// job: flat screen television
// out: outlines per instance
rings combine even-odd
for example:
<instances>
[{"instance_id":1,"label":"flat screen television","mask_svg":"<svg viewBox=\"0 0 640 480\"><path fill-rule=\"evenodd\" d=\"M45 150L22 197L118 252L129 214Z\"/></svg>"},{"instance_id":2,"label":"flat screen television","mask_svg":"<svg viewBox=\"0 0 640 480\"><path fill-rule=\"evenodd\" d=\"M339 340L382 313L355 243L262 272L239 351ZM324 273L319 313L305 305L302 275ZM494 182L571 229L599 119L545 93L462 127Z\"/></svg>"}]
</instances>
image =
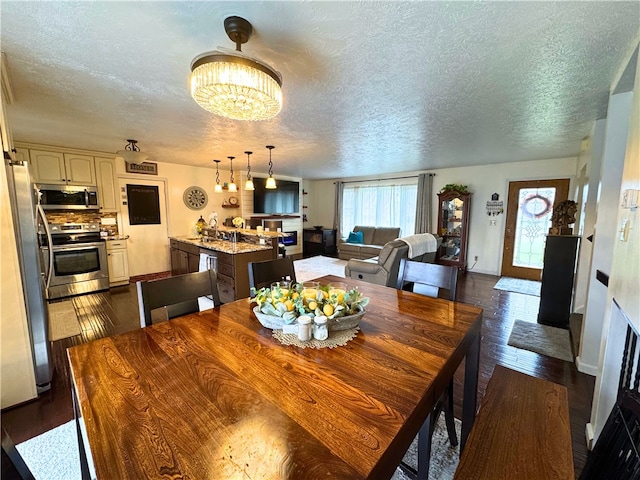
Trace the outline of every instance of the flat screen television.
<instances>
[{"instance_id":1,"label":"flat screen television","mask_svg":"<svg viewBox=\"0 0 640 480\"><path fill-rule=\"evenodd\" d=\"M253 177L254 187L254 213L271 214L290 214L299 213L299 182L283 180L277 179L277 189L265 189L266 178Z\"/></svg>"}]
</instances>

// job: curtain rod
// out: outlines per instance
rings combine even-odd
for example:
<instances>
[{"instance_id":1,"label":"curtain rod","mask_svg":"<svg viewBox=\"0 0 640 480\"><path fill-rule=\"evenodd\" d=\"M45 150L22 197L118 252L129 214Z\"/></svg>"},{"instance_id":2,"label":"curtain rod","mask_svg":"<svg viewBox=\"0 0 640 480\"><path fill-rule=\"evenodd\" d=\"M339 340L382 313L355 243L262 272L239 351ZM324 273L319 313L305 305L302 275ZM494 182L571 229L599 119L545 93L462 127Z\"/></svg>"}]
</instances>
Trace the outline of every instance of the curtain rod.
<instances>
[{"instance_id":1,"label":"curtain rod","mask_svg":"<svg viewBox=\"0 0 640 480\"><path fill-rule=\"evenodd\" d=\"M417 178L418 178L420 174L416 175L399 177L395 177L378 179L363 180L353 181L343 181L343 184L354 183L372 182L379 181L377 182L384 181L400 179ZM433 176L437 176L436 175L435 173L425 173L425 175Z\"/></svg>"}]
</instances>

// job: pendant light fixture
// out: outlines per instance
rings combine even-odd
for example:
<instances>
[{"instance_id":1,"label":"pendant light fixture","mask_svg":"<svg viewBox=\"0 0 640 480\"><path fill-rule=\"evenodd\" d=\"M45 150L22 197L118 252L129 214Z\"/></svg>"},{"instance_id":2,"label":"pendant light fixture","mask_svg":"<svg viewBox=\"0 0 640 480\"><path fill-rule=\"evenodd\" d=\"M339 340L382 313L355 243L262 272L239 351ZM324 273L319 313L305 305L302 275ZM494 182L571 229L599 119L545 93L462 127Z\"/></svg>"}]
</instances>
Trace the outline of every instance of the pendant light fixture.
<instances>
[{"instance_id":1,"label":"pendant light fixture","mask_svg":"<svg viewBox=\"0 0 640 480\"><path fill-rule=\"evenodd\" d=\"M276 147L269 145L265 147L270 150L269 151L269 168L268 170L269 176L266 181L265 188L268 189L276 189L277 187L276 182L272 175L272 168L273 166L271 154L272 150Z\"/></svg>"},{"instance_id":2,"label":"pendant light fixture","mask_svg":"<svg viewBox=\"0 0 640 480\"><path fill-rule=\"evenodd\" d=\"M245 183L244 190L248 191L252 191L255 190L253 182L251 177L250 170L251 170L250 163L250 155L254 152L248 151L243 152L248 155L247 156L247 179Z\"/></svg>"},{"instance_id":3,"label":"pendant light fixture","mask_svg":"<svg viewBox=\"0 0 640 480\"><path fill-rule=\"evenodd\" d=\"M245 56L241 50L241 45L249 40L252 34L252 24L245 19L235 16L224 19L224 27L228 36L236 45L236 51L227 52L218 50L201 54L191 62L191 96L204 109L217 115L237 120L265 120L273 117L279 113L282 107L282 79L280 74L269 66L257 60Z\"/></svg>"},{"instance_id":4,"label":"pendant light fixture","mask_svg":"<svg viewBox=\"0 0 640 480\"><path fill-rule=\"evenodd\" d=\"M128 143L123 150L119 150L116 152L116 156L122 158L126 163L131 164L140 164L148 159L148 155L145 153L143 153L137 145L137 141L133 139L127 139Z\"/></svg>"},{"instance_id":5,"label":"pendant light fixture","mask_svg":"<svg viewBox=\"0 0 640 480\"><path fill-rule=\"evenodd\" d=\"M233 166L232 162L235 157L233 156L228 156L227 158L229 159L231 163L230 172L230 182L228 186L228 191L231 192L237 192L237 187L235 183L234 182L234 177Z\"/></svg>"},{"instance_id":6,"label":"pendant light fixture","mask_svg":"<svg viewBox=\"0 0 640 480\"><path fill-rule=\"evenodd\" d=\"M214 192L217 193L222 193L223 189L222 190L222 185L220 184L219 173L219 166L220 160L213 160L216 164L216 184L214 188Z\"/></svg>"}]
</instances>

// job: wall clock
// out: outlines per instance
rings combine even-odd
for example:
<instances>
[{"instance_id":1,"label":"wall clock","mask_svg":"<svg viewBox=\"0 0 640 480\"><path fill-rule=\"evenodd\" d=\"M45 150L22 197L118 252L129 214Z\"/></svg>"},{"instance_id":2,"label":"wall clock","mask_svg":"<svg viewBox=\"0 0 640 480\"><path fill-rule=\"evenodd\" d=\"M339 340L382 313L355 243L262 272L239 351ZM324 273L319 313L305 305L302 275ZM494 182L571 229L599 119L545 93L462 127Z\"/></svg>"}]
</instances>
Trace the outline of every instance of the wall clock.
<instances>
[{"instance_id":1,"label":"wall clock","mask_svg":"<svg viewBox=\"0 0 640 480\"><path fill-rule=\"evenodd\" d=\"M202 188L195 186L190 186L184 191L183 198L185 205L189 208L193 210L198 210L202 209L207 205L208 199L206 192Z\"/></svg>"},{"instance_id":2,"label":"wall clock","mask_svg":"<svg viewBox=\"0 0 640 480\"><path fill-rule=\"evenodd\" d=\"M239 205L238 204L238 199L236 197L232 196L229 199L229 204L235 206Z\"/></svg>"}]
</instances>

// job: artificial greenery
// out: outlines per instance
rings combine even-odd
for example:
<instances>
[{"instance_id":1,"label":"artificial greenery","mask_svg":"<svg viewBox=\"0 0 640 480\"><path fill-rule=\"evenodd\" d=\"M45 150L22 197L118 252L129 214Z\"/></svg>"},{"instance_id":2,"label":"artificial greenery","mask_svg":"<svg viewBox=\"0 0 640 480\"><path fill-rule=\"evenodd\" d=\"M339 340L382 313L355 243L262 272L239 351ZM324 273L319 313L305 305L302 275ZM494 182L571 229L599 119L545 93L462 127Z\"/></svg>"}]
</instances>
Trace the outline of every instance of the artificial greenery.
<instances>
[{"instance_id":1,"label":"artificial greenery","mask_svg":"<svg viewBox=\"0 0 640 480\"><path fill-rule=\"evenodd\" d=\"M440 191L439 193L443 193L449 191L455 191L461 193L469 193L466 185L456 184L448 184L444 186L443 186Z\"/></svg>"}]
</instances>

